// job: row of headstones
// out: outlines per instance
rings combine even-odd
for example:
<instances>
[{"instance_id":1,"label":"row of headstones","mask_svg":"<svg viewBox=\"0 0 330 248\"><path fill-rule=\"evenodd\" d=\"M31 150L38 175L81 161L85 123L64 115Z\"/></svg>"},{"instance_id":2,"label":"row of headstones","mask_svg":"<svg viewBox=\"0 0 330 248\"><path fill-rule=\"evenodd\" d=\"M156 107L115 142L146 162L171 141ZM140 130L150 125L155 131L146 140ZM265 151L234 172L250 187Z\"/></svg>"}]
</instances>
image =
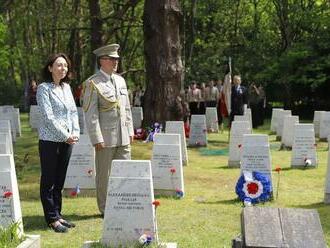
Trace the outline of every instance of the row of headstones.
<instances>
[{"instance_id":1,"label":"row of headstones","mask_svg":"<svg viewBox=\"0 0 330 248\"><path fill-rule=\"evenodd\" d=\"M0 118L1 122L0 127L0 132L7 132L8 126L7 124L8 122L11 129L11 138L12 142L16 142L16 137L20 137L21 135L21 130L20 113L19 108L14 108L14 106L8 105L2 105L4 106L0 106Z\"/></svg>"},{"instance_id":2,"label":"row of headstones","mask_svg":"<svg viewBox=\"0 0 330 248\"><path fill-rule=\"evenodd\" d=\"M278 138L284 137L286 139L281 142L286 145L290 146L290 137L292 137L293 132L289 132L287 127L295 123L300 121L298 116L291 116L291 110L286 110L278 108L274 108L272 111L271 126L271 131L276 133ZM314 111L314 116L313 120L315 137L317 137L321 140L326 140L330 133L330 111Z\"/></svg>"}]
</instances>

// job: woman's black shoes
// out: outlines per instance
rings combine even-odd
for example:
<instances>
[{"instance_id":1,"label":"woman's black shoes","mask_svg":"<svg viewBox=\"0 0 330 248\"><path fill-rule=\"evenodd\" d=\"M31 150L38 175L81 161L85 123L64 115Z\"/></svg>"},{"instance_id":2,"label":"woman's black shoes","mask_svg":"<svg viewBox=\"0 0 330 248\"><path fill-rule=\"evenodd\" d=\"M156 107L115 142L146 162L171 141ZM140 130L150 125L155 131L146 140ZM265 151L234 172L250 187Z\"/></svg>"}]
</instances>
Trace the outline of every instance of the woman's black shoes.
<instances>
[{"instance_id":1,"label":"woman's black shoes","mask_svg":"<svg viewBox=\"0 0 330 248\"><path fill-rule=\"evenodd\" d=\"M61 224L59 224L55 226L55 223L53 224L48 225L56 232L59 233L64 233L68 232L68 228L65 226Z\"/></svg>"},{"instance_id":2,"label":"woman's black shoes","mask_svg":"<svg viewBox=\"0 0 330 248\"><path fill-rule=\"evenodd\" d=\"M74 228L76 225L74 223L64 220L59 222L65 227L68 228Z\"/></svg>"}]
</instances>

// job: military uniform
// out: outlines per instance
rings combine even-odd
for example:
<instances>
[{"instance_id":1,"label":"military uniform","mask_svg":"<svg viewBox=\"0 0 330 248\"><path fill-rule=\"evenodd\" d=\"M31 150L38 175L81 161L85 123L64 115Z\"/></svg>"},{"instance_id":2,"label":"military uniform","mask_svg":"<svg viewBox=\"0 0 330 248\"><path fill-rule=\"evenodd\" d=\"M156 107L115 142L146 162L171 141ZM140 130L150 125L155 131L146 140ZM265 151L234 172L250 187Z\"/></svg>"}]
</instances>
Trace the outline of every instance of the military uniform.
<instances>
[{"instance_id":1,"label":"military uniform","mask_svg":"<svg viewBox=\"0 0 330 248\"><path fill-rule=\"evenodd\" d=\"M109 75L101 70L85 81L84 85L83 100L83 107L85 114L86 125L90 139L93 145L104 142L105 148L96 151L96 179L97 201L100 212L103 214L104 212L106 200L108 179L110 174L112 159L131 159L130 136L134 136L132 117L127 87L124 78L117 74L113 73Z\"/></svg>"}]
</instances>

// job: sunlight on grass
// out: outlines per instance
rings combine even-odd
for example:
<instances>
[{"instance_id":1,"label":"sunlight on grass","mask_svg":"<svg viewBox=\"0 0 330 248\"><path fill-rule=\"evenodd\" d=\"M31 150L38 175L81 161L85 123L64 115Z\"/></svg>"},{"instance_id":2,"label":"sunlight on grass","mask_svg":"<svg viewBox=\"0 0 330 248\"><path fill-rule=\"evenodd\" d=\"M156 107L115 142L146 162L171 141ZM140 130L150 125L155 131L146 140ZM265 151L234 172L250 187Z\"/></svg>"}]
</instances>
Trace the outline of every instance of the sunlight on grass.
<instances>
[{"instance_id":1,"label":"sunlight on grass","mask_svg":"<svg viewBox=\"0 0 330 248\"><path fill-rule=\"evenodd\" d=\"M208 247L231 247L231 240L240 233L240 214L243 206L237 199L234 189L240 173L239 169L232 169L227 166L228 158L226 154L221 155L220 150L228 149L228 129L221 133L208 135L209 144L207 148L209 154L203 155L203 148L188 149L189 164L184 169L185 186L186 192L185 197L181 200L163 197L158 198L161 202L161 206L157 210L157 216L159 235L160 239L165 242L177 242L179 247L203 248ZM81 247L85 240L100 240L102 232L102 220L98 211L95 198L86 197L70 198L64 198L63 207L63 214L78 225L67 234L57 234L50 230L45 223L41 204L39 198L39 180L40 176L37 135L28 125L28 114L22 114L22 135L15 146L15 159L17 170L23 216L24 231L29 234L40 234L42 247ZM319 142L317 148L319 163L318 168L305 170L290 168L290 159L291 153L287 151L279 151L279 142L275 142L275 136L271 134L270 139L273 170L276 166L281 166L279 198L264 205L276 207L312 208L318 210L326 240L330 245L330 206L323 205L325 178L327 163L327 143ZM143 143L135 140L132 150L133 159L146 160L151 159L152 143ZM269 121L263 126L253 132L269 134ZM275 187L279 176L273 171L273 183Z\"/></svg>"}]
</instances>

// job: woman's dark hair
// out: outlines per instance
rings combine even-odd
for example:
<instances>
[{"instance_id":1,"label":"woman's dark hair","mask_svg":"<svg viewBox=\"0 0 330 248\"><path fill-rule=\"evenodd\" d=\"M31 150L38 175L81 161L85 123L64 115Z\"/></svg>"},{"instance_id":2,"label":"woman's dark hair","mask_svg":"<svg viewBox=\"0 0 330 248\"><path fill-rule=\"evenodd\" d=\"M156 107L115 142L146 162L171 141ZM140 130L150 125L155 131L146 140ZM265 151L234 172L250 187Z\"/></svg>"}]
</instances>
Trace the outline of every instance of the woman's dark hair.
<instances>
[{"instance_id":1,"label":"woman's dark hair","mask_svg":"<svg viewBox=\"0 0 330 248\"><path fill-rule=\"evenodd\" d=\"M53 65L57 58L61 57L65 59L67 63L68 69L68 71L66 75L60 82L61 86L63 83L64 82L68 82L70 78L69 79L69 75L71 72L71 62L66 54L62 53L57 53L49 56L47 62L42 71L42 77L45 82L51 82L53 81L52 74L49 70L49 68L48 67Z\"/></svg>"}]
</instances>

